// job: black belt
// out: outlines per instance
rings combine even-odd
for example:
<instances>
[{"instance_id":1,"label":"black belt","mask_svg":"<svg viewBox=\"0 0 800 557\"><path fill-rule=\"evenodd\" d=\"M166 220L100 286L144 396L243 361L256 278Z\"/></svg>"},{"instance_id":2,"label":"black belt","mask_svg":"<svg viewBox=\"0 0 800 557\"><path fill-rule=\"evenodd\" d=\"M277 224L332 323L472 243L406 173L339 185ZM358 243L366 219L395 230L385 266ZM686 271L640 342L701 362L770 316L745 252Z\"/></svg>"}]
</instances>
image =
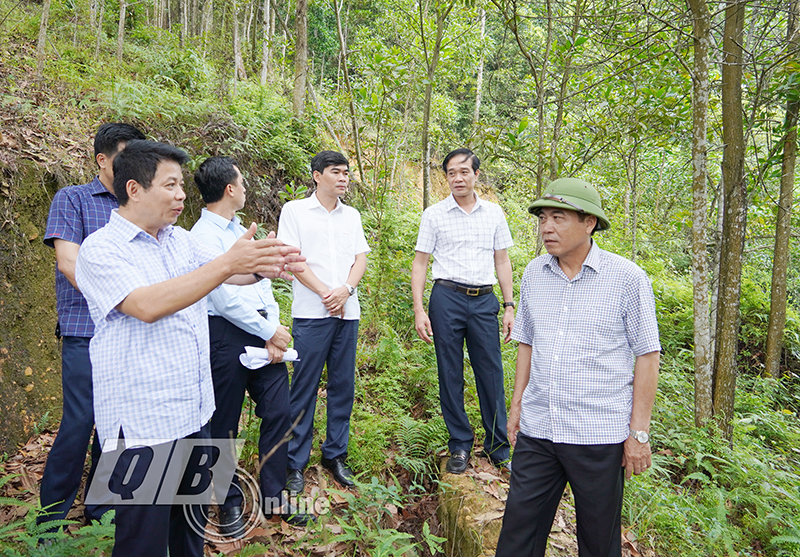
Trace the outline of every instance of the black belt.
<instances>
[{"instance_id":1,"label":"black belt","mask_svg":"<svg viewBox=\"0 0 800 557\"><path fill-rule=\"evenodd\" d=\"M463 285L449 280L437 279L435 283L460 293L470 296L480 296L493 292L493 285L473 286Z\"/></svg>"}]
</instances>

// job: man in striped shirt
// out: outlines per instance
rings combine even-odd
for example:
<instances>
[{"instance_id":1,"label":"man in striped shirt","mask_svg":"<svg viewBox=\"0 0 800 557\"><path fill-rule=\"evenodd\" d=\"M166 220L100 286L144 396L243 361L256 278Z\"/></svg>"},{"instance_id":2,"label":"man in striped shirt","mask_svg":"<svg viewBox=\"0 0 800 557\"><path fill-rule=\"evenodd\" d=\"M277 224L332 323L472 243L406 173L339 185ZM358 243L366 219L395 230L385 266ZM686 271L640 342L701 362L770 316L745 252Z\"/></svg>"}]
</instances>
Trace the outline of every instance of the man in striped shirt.
<instances>
[{"instance_id":1,"label":"man in striped shirt","mask_svg":"<svg viewBox=\"0 0 800 557\"><path fill-rule=\"evenodd\" d=\"M531 261L523 276L520 291L520 305L512 338L519 341L515 385L508 420L509 439L515 448L509 494L497 552L497 557L544 556L549 532L566 483L570 484L575 500L578 544L581 557L619 557L621 553L621 513L624 479L645 471L650 465L649 425L657 386L660 346L652 286L646 274L634 263L598 248L591 235L610 226L597 191L584 180L567 178L554 181L528 209L539 218L539 230L548 253Z\"/></svg>"},{"instance_id":2,"label":"man in striped shirt","mask_svg":"<svg viewBox=\"0 0 800 557\"><path fill-rule=\"evenodd\" d=\"M109 223L86 240L80 250L76 270L77 284L86 297L96 330L90 346L97 429L105 451L115 449L117 438L147 446L184 438L209 439L208 423L215 407L209 359L209 336L205 296L222 283L254 284L253 273L287 277L285 270L295 270L291 264L301 260L295 247L282 246L276 238L252 241L256 223L224 253L205 245L185 229L173 226L183 209L184 193L181 167L189 158L183 151L161 143L132 140L114 161L114 189L121 208L112 212ZM116 505L115 540L112 556L166 555L168 545L171 557L203 556L203 537L194 529L181 505Z\"/></svg>"},{"instance_id":3,"label":"man in striped shirt","mask_svg":"<svg viewBox=\"0 0 800 557\"><path fill-rule=\"evenodd\" d=\"M480 160L470 149L458 149L448 154L442 163L452 195L423 212L412 269L412 288L416 332L427 343L434 341L438 368L441 409L450 437L448 445L451 455L446 467L448 472L458 474L466 471L474 437L464 406L463 348L465 339L475 377L485 435L484 451L493 463L501 466L509 457L509 445L506 433L506 415L503 373L497 315L500 307L492 286L499 281L504 303L502 326L505 342L509 341L514 322L512 268L506 249L514 244L504 215L499 206L478 197L474 190L479 173ZM434 259L432 273L434 282L429 301L430 318L422 305L428 264L431 254Z\"/></svg>"}]
</instances>

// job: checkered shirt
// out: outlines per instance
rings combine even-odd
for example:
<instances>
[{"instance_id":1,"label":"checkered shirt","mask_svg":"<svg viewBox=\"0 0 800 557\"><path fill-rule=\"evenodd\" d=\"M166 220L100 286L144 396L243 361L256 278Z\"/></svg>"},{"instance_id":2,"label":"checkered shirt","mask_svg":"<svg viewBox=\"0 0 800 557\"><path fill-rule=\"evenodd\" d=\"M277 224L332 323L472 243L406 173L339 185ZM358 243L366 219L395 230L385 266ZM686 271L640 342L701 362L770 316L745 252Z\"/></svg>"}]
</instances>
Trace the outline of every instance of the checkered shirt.
<instances>
[{"instance_id":1,"label":"checkered shirt","mask_svg":"<svg viewBox=\"0 0 800 557\"><path fill-rule=\"evenodd\" d=\"M532 346L530 378L522 399L521 432L526 435L555 442L584 445L621 443L628 437L633 395L633 370L636 357L661 349L652 286L644 271L628 260L603 250L594 243L580 271L571 281L566 277L553 256L546 254L531 261L524 272L520 290L520 304L512 334L513 339Z\"/></svg>"},{"instance_id":2,"label":"checkered shirt","mask_svg":"<svg viewBox=\"0 0 800 557\"><path fill-rule=\"evenodd\" d=\"M79 252L76 280L88 303L96 328L90 347L94 396L95 421L101 441L118 438L121 426L127 439L171 440L184 437L197 431L210 419L215 407L209 357L209 340L207 310L204 299L176 313L149 324L118 311L116 307L134 290L188 273L213 259L219 252L203 244L187 231L171 225L160 231L158 241L114 211L108 225L86 239Z\"/></svg>"},{"instance_id":3,"label":"checkered shirt","mask_svg":"<svg viewBox=\"0 0 800 557\"><path fill-rule=\"evenodd\" d=\"M47 246L54 247L54 240L59 239L81 245L84 239L107 223L112 210L119 206L116 197L96 178L88 184L65 187L56 192L51 204L44 241ZM55 276L56 290L56 303L61 334L65 336L92 337L95 330L86 301L82 295L59 270L56 264Z\"/></svg>"},{"instance_id":4,"label":"checkered shirt","mask_svg":"<svg viewBox=\"0 0 800 557\"><path fill-rule=\"evenodd\" d=\"M443 279L474 286L496 284L494 254L496 250L506 249L514 244L502 209L496 204L482 200L476 194L476 203L471 212L467 213L461 208L452 194L444 200L430 207L423 212L415 250L424 253L433 254L432 276L434 280Z\"/></svg>"}]
</instances>

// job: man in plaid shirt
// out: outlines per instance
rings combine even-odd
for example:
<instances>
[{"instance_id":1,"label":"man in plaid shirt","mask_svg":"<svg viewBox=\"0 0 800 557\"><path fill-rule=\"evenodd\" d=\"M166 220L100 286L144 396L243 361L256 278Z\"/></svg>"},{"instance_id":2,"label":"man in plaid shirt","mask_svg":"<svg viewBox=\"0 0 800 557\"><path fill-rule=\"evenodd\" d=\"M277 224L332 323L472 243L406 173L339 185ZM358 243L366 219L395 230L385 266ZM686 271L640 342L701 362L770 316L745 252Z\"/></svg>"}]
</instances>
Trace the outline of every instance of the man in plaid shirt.
<instances>
[{"instance_id":1,"label":"man in plaid shirt","mask_svg":"<svg viewBox=\"0 0 800 557\"><path fill-rule=\"evenodd\" d=\"M506 433L506 413L503 374L497 316L500 307L492 286L498 281L504 298L502 325L505 341L509 342L514 320L512 269L507 250L513 243L502 209L496 204L480 199L474 190L479 173L480 160L470 149L457 149L446 156L442 163L452 195L423 212L412 270L412 287L416 331L424 341L430 343L432 334L436 352L442 413L450 435L448 444L451 456L447 464L447 472L459 474L466 470L474 437L464 406L463 348L465 339L475 377L485 435L484 451L494 464L501 465L509 458L509 445ZM431 254L434 259L432 271L434 283L429 302L430 318L422 305L428 264Z\"/></svg>"},{"instance_id":2,"label":"man in plaid shirt","mask_svg":"<svg viewBox=\"0 0 800 557\"><path fill-rule=\"evenodd\" d=\"M657 386L660 346L652 286L644 271L630 261L600 249L592 238L594 231L610 227L597 191L584 180L567 178L554 181L528 209L539 218L540 233L548 253L531 261L523 276L520 291L520 305L512 338L519 341L515 385L508 420L509 439L515 448L509 494L497 552L497 557L544 556L552 522L567 481L574 495L580 556L619 557L621 553L621 513L624 479L645 471L650 465L649 424Z\"/></svg>"},{"instance_id":3,"label":"man in plaid shirt","mask_svg":"<svg viewBox=\"0 0 800 557\"><path fill-rule=\"evenodd\" d=\"M44 242L56 251L56 293L58 317L56 336L62 339L62 372L63 412L58 434L48 457L40 488L40 504L47 512L36 518L39 523L65 519L77 494L82 477L87 448L94 429L93 397L89 343L95 331L85 298L75 285L75 266L80 246L85 238L106 224L113 209L119 206L113 191L113 160L129 140L146 138L139 130L129 124L109 123L99 127L94 140L95 159L100 171L91 183L61 188L55 195L51 205ZM84 512L86 520L98 520L108 508L87 505ZM88 483L90 483L100 455L99 443L94 442L92 449L92 461Z\"/></svg>"}]
</instances>

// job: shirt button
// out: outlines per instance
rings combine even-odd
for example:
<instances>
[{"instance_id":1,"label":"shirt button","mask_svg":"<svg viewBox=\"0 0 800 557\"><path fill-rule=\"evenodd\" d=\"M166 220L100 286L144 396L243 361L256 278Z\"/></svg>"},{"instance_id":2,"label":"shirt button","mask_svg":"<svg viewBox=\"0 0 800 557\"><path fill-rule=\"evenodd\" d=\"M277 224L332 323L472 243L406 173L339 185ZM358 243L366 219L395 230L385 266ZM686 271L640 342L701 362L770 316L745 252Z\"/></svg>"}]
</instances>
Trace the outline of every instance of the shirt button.
<instances>
[{"instance_id":1,"label":"shirt button","mask_svg":"<svg viewBox=\"0 0 800 557\"><path fill-rule=\"evenodd\" d=\"M567 312L568 311L568 307L566 305L563 309L564 312Z\"/></svg>"},{"instance_id":2,"label":"shirt button","mask_svg":"<svg viewBox=\"0 0 800 557\"><path fill-rule=\"evenodd\" d=\"M558 331L559 336L563 336L564 334L564 332L562 331Z\"/></svg>"},{"instance_id":3,"label":"shirt button","mask_svg":"<svg viewBox=\"0 0 800 557\"><path fill-rule=\"evenodd\" d=\"M558 356L555 356L554 359L556 362L560 359L559 358Z\"/></svg>"}]
</instances>

